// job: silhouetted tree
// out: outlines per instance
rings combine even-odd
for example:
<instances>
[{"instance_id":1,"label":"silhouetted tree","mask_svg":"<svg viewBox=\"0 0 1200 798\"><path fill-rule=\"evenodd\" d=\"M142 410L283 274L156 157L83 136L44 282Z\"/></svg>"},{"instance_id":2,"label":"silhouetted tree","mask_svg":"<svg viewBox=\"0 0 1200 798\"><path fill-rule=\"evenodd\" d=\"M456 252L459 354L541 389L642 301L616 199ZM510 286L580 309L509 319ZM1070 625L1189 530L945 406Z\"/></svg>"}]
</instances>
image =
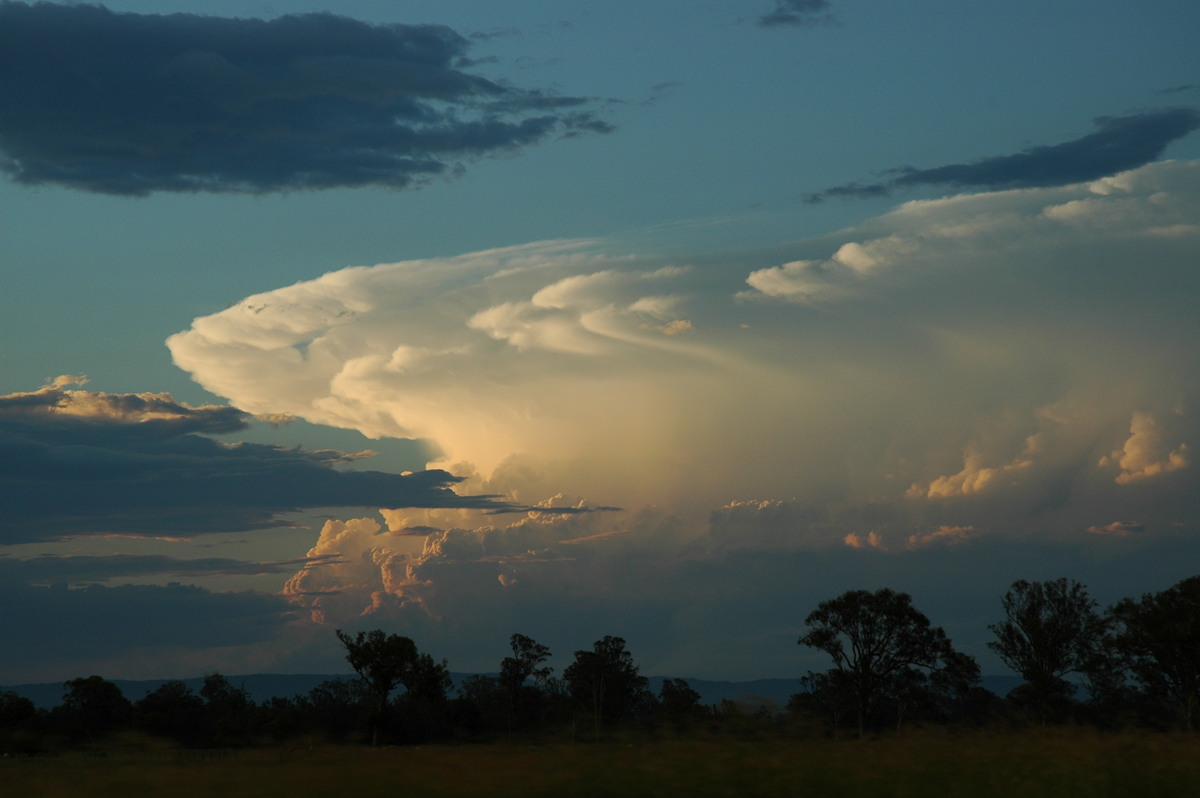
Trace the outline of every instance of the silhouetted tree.
<instances>
[{"instance_id":1,"label":"silhouetted tree","mask_svg":"<svg viewBox=\"0 0 1200 798\"><path fill-rule=\"evenodd\" d=\"M168 738L185 745L196 745L206 736L206 717L204 701L182 682L176 680L166 682L133 705L133 717L135 725L140 729L154 735Z\"/></svg>"},{"instance_id":2,"label":"silhouetted tree","mask_svg":"<svg viewBox=\"0 0 1200 798\"><path fill-rule=\"evenodd\" d=\"M1140 601L1125 599L1110 609L1110 616L1116 624L1116 645L1130 673L1149 695L1173 708L1184 728L1194 731L1200 707L1200 576L1193 576L1159 593L1145 594Z\"/></svg>"},{"instance_id":3,"label":"silhouetted tree","mask_svg":"<svg viewBox=\"0 0 1200 798\"><path fill-rule=\"evenodd\" d=\"M510 645L514 656L504 658L501 663L500 678L506 687L515 688L525 684L528 679L533 678L535 684L543 685L553 672L553 668L542 665L552 654L547 647L524 635L514 633L510 639Z\"/></svg>"},{"instance_id":4,"label":"silhouetted tree","mask_svg":"<svg viewBox=\"0 0 1200 798\"><path fill-rule=\"evenodd\" d=\"M409 678L418 653L415 643L409 638L393 634L387 635L381 630L359 633L353 638L337 629L335 634L346 650L346 659L375 699L371 722L372 745L378 745L380 725L391 693Z\"/></svg>"},{"instance_id":5,"label":"silhouetted tree","mask_svg":"<svg viewBox=\"0 0 1200 798\"><path fill-rule=\"evenodd\" d=\"M543 691L554 670L544 664L552 654L547 647L524 635L514 633L509 640L513 655L501 661L499 683L504 692L507 724L510 731L524 727L534 720L546 698ZM533 684L526 684L532 678Z\"/></svg>"},{"instance_id":6,"label":"silhouetted tree","mask_svg":"<svg viewBox=\"0 0 1200 798\"><path fill-rule=\"evenodd\" d=\"M448 731L448 706L447 693L452 683L445 661L437 662L428 654L418 653L403 683L405 690L394 702L403 722L401 726L393 731L406 741L415 742L443 735Z\"/></svg>"},{"instance_id":7,"label":"silhouetted tree","mask_svg":"<svg viewBox=\"0 0 1200 798\"><path fill-rule=\"evenodd\" d=\"M457 698L451 704L451 711L454 725L469 736L499 731L508 728L508 699L499 677L477 674L468 677L459 685Z\"/></svg>"},{"instance_id":8,"label":"silhouetted tree","mask_svg":"<svg viewBox=\"0 0 1200 798\"><path fill-rule=\"evenodd\" d=\"M987 644L1008 667L1022 676L1028 686L1014 693L1016 698L1029 702L1042 723L1060 713L1075 692L1075 687L1065 676L1098 674L1104 664L1107 623L1097 611L1084 586L1073 580L1061 578L1050 582L1034 582L1019 580L1012 585L1001 601L1006 617L1004 621L988 626L997 638Z\"/></svg>"},{"instance_id":9,"label":"silhouetted tree","mask_svg":"<svg viewBox=\"0 0 1200 798\"><path fill-rule=\"evenodd\" d=\"M226 744L247 739L251 735L254 705L245 689L234 687L221 673L213 673L205 676L200 695L204 698L211 731L217 743Z\"/></svg>"},{"instance_id":10,"label":"silhouetted tree","mask_svg":"<svg viewBox=\"0 0 1200 798\"><path fill-rule=\"evenodd\" d=\"M2 691L0 695L0 749L7 753L14 750L31 752L38 747L38 727L39 714L35 705L31 700L12 691Z\"/></svg>"},{"instance_id":11,"label":"silhouetted tree","mask_svg":"<svg viewBox=\"0 0 1200 798\"><path fill-rule=\"evenodd\" d=\"M631 654L626 650L624 638L608 636L595 642L592 651L575 651L574 660L564 671L564 679L568 686L572 701L578 710L591 715L596 737L603 723L634 717L641 708L651 705L655 699L648 689L648 680L640 674Z\"/></svg>"},{"instance_id":12,"label":"silhouetted tree","mask_svg":"<svg viewBox=\"0 0 1200 798\"><path fill-rule=\"evenodd\" d=\"M132 717L132 706L117 685L98 676L74 679L64 683L65 692L62 704L57 709L57 713L63 721L68 735L76 739L85 738L92 740L129 725Z\"/></svg>"},{"instance_id":13,"label":"silhouetted tree","mask_svg":"<svg viewBox=\"0 0 1200 798\"><path fill-rule=\"evenodd\" d=\"M704 706L700 704L702 696L685 680L677 678L664 679L659 691L658 701L660 714L677 728L681 729L705 717L706 713Z\"/></svg>"},{"instance_id":14,"label":"silhouetted tree","mask_svg":"<svg viewBox=\"0 0 1200 798\"><path fill-rule=\"evenodd\" d=\"M883 705L889 705L900 720L916 688L966 692L979 678L979 670L973 659L954 650L944 631L939 627L932 627L927 617L913 607L910 595L884 588L874 592L854 589L821 604L804 619L809 631L798 639L799 644L825 651L833 658L835 673L828 674L823 684L838 691L847 690L853 696L859 737L880 717Z\"/></svg>"},{"instance_id":15,"label":"silhouetted tree","mask_svg":"<svg viewBox=\"0 0 1200 798\"><path fill-rule=\"evenodd\" d=\"M829 721L834 733L845 725L845 719L853 715L857 706L857 700L850 672L834 668L824 673L810 672L800 679L802 692L791 697L788 706L790 712L810 712L825 716Z\"/></svg>"},{"instance_id":16,"label":"silhouetted tree","mask_svg":"<svg viewBox=\"0 0 1200 798\"><path fill-rule=\"evenodd\" d=\"M370 720L376 707L376 699L370 692L365 682L361 680L332 679L323 681L310 691L307 698L307 708L313 724L331 739L341 743Z\"/></svg>"},{"instance_id":17,"label":"silhouetted tree","mask_svg":"<svg viewBox=\"0 0 1200 798\"><path fill-rule=\"evenodd\" d=\"M336 634L347 652L347 660L374 697L374 711L372 719L372 745L378 745L380 728L387 710L390 695L399 685L406 688L407 702L414 711L422 712L437 704L444 703L450 680L445 663L436 663L429 655L419 653L414 642L409 638L376 630L360 632L354 638L337 629Z\"/></svg>"},{"instance_id":18,"label":"silhouetted tree","mask_svg":"<svg viewBox=\"0 0 1200 798\"><path fill-rule=\"evenodd\" d=\"M256 719L255 728L277 742L295 737L309 730L309 704L303 696L294 696L290 698L274 696L257 705L255 713Z\"/></svg>"}]
</instances>

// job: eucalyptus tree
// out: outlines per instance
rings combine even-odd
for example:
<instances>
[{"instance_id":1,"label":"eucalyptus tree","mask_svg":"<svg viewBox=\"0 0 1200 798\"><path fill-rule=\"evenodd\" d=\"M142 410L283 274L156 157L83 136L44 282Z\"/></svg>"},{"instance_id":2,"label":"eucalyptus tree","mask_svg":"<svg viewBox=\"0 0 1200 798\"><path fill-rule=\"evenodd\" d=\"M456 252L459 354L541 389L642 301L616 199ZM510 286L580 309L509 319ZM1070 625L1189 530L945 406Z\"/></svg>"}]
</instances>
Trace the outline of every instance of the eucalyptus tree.
<instances>
[{"instance_id":1,"label":"eucalyptus tree","mask_svg":"<svg viewBox=\"0 0 1200 798\"><path fill-rule=\"evenodd\" d=\"M354 638L338 629L336 634L346 651L347 661L373 696L375 705L371 723L373 745L378 745L380 728L392 692L402 685L414 702L437 702L444 699L450 680L445 663L437 663L427 654L421 654L410 638L377 630L358 633Z\"/></svg>"},{"instance_id":2,"label":"eucalyptus tree","mask_svg":"<svg viewBox=\"0 0 1200 798\"><path fill-rule=\"evenodd\" d=\"M648 688L648 680L640 674L631 654L625 647L625 640L619 637L607 636L595 642L591 651L575 651L574 660L563 672L572 700L578 709L591 715L597 737L602 723L636 716L639 710L653 703L654 699Z\"/></svg>"},{"instance_id":3,"label":"eucalyptus tree","mask_svg":"<svg viewBox=\"0 0 1200 798\"><path fill-rule=\"evenodd\" d=\"M63 703L55 710L56 715L63 720L68 734L74 737L92 740L127 726L132 720L133 708L131 703L123 694L117 685L98 676L73 679L64 683Z\"/></svg>"},{"instance_id":4,"label":"eucalyptus tree","mask_svg":"<svg viewBox=\"0 0 1200 798\"><path fill-rule=\"evenodd\" d=\"M1115 635L1116 647L1131 675L1150 696L1173 708L1183 726L1190 731L1194 730L1200 717L1200 576L1192 576L1159 593L1146 594L1139 600L1125 599L1110 609L1109 614L1116 626Z\"/></svg>"},{"instance_id":5,"label":"eucalyptus tree","mask_svg":"<svg viewBox=\"0 0 1200 798\"><path fill-rule=\"evenodd\" d=\"M524 634L513 634L509 641L513 654L501 660L499 682L504 694L506 719L510 732L531 722L547 699L546 690L552 678L553 668L545 664L551 655L550 649Z\"/></svg>"},{"instance_id":6,"label":"eucalyptus tree","mask_svg":"<svg viewBox=\"0 0 1200 798\"><path fill-rule=\"evenodd\" d=\"M509 641L514 656L504 658L501 663L500 678L507 688L512 689L524 685L531 677L536 685L543 685L551 676L554 668L544 665L551 655L549 648L522 634L513 634Z\"/></svg>"},{"instance_id":7,"label":"eucalyptus tree","mask_svg":"<svg viewBox=\"0 0 1200 798\"><path fill-rule=\"evenodd\" d=\"M809 685L833 685L852 698L859 737L863 736L870 725L882 719L884 707L889 708L898 722L903 716L904 710L917 694L939 691L962 694L979 680L979 669L973 658L956 651L942 628L932 626L928 618L914 607L908 594L885 588L876 591L852 590L821 604L804 619L810 630L798 639L799 644L826 652L833 659L834 667L825 677L810 673L806 680Z\"/></svg>"},{"instance_id":8,"label":"eucalyptus tree","mask_svg":"<svg viewBox=\"0 0 1200 798\"><path fill-rule=\"evenodd\" d=\"M672 723L678 728L683 728L707 716L707 710L701 702L703 697L683 678L668 678L663 681L658 694L658 703L660 715Z\"/></svg>"},{"instance_id":9,"label":"eucalyptus tree","mask_svg":"<svg viewBox=\"0 0 1200 798\"><path fill-rule=\"evenodd\" d=\"M170 738L184 745L195 744L206 738L206 725L205 702L182 681L172 680L166 682L133 705L133 717L135 725L142 730L152 734Z\"/></svg>"},{"instance_id":10,"label":"eucalyptus tree","mask_svg":"<svg viewBox=\"0 0 1200 798\"><path fill-rule=\"evenodd\" d=\"M1107 661L1107 632L1109 624L1097 611L1097 604L1089 596L1085 587L1076 581L1061 578L1047 582L1015 581L1002 599L1006 619L989 627L996 639L987 644L1004 663L1025 680L1029 697L1041 720L1046 721L1055 705L1062 705L1074 695L1075 687L1067 676L1093 677L1101 673Z\"/></svg>"}]
</instances>

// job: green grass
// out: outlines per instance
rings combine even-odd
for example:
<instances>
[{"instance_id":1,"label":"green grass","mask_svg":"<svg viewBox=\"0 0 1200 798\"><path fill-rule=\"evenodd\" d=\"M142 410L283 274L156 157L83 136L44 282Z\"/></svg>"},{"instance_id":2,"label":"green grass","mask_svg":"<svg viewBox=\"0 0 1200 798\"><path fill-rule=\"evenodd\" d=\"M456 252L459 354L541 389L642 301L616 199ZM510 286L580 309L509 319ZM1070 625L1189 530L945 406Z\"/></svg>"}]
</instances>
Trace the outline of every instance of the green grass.
<instances>
[{"instance_id":1,"label":"green grass","mask_svg":"<svg viewBox=\"0 0 1200 798\"><path fill-rule=\"evenodd\" d=\"M584 796L785 796L903 798L1012 798L1044 796L1056 798L1200 796L1200 737L1143 733L1102 734L1086 729L1054 729L1016 732L917 731L865 741L764 737L754 740L719 737L610 742L598 744L425 746L401 748L306 746L214 752L174 750L133 745L113 746L103 755L86 752L0 760L0 794L44 798L92 796L167 796L217 798L320 798L405 798Z\"/></svg>"}]
</instances>

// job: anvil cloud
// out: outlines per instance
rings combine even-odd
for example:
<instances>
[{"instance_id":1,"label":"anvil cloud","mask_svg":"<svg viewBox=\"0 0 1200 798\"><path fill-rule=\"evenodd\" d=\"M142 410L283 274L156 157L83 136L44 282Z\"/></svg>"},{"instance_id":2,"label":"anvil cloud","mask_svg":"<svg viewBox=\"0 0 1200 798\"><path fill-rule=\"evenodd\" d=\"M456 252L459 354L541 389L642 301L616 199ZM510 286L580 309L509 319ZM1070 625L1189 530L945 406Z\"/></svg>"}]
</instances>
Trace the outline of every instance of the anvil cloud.
<instances>
[{"instance_id":1,"label":"anvil cloud","mask_svg":"<svg viewBox=\"0 0 1200 798\"><path fill-rule=\"evenodd\" d=\"M912 202L830 238L794 245L811 257L759 266L762 255L667 260L607 251L596 241L547 242L447 258L351 268L252 297L195 323L168 342L176 362L208 389L255 413L287 413L371 435L427 438L468 490L561 506L619 505L627 511L564 516L549 509L503 524L458 510L384 511L385 528L370 518L327 522L310 557L342 556L328 567L299 569L286 591L325 623L376 614L451 642L521 618L531 606L559 608L543 622L560 630L595 611L596 596L605 595L604 618L636 604L645 623L676 627L698 606L688 584L743 584L775 556L810 574L819 563L869 574L947 558L974 573L980 552L1009 540L1005 558L1061 545L1055 563L1102 537L1166 538L1195 527L1199 336L1191 298L1200 288L1192 257L1200 237L1200 162L1166 162L1086 183Z\"/></svg>"},{"instance_id":2,"label":"anvil cloud","mask_svg":"<svg viewBox=\"0 0 1200 798\"><path fill-rule=\"evenodd\" d=\"M0 1L0 583L10 650L0 681L344 669L333 628L395 630L463 671L493 672L512 632L530 635L562 657L609 633L625 636L647 674L717 678L793 677L815 666L796 645L808 609L850 588L903 590L989 672L1000 668L985 640L1014 579L1079 578L1102 604L1192 577L1200 554L1197 446L1200 148L1194 0L1089 5L1086 37L1067 4L907 4L819 0L576 3L416 2L277 0L257 10L232 0L105 0L105 4Z\"/></svg>"},{"instance_id":3,"label":"anvil cloud","mask_svg":"<svg viewBox=\"0 0 1200 798\"><path fill-rule=\"evenodd\" d=\"M1137 456L1147 463L1123 467L1131 420L1151 417L1187 438L1194 429L1196 326L1188 300L1196 277L1188 254L1199 234L1200 165L1166 162L1090 183L913 202L838 236L825 255L759 268L736 262L672 260L606 253L596 241L552 242L441 259L353 268L252 297L196 323L168 341L176 362L208 389L253 413L285 413L369 435L427 438L444 453L443 463L466 461L487 474L513 455L555 465L560 489L614 505L653 500L689 504L703 497L737 500L841 489L854 496L929 499L1035 490L1053 476L1086 485L1115 483L1185 456L1171 437Z\"/></svg>"}]
</instances>

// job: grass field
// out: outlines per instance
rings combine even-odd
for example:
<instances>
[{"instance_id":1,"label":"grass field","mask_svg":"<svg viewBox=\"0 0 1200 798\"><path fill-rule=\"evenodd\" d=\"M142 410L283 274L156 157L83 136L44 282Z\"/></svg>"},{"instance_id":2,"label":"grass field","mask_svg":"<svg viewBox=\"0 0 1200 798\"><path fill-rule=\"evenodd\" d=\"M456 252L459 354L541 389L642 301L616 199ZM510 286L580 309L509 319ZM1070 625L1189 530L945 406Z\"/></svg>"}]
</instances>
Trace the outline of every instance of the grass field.
<instances>
[{"instance_id":1,"label":"grass field","mask_svg":"<svg viewBox=\"0 0 1200 798\"><path fill-rule=\"evenodd\" d=\"M226 751L183 751L126 744L106 750L0 760L0 794L33 798L79 798L83 796L168 796L218 798L320 797L339 798L485 796L489 798L556 796L851 796L932 798L1045 796L1055 798L1200 796L1200 736L1141 733L1103 734L1082 728L1015 732L916 732L864 741L708 738L553 745L480 745L383 748L317 746Z\"/></svg>"}]
</instances>

